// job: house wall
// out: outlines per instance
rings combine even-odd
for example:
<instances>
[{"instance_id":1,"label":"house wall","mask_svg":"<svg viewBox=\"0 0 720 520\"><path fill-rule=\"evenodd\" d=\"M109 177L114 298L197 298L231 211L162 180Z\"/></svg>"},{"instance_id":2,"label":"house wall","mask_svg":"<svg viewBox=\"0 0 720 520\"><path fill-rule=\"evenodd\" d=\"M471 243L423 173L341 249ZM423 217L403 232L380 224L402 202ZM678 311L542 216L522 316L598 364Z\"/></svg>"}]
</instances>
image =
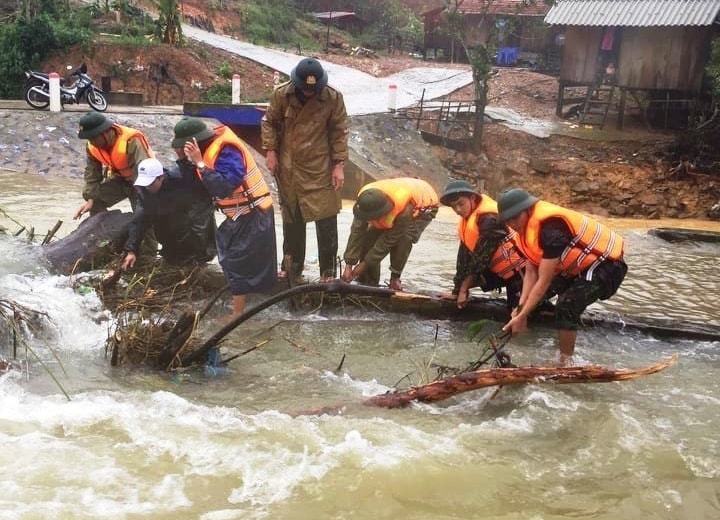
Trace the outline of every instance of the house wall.
<instances>
[{"instance_id":1,"label":"house wall","mask_svg":"<svg viewBox=\"0 0 720 520\"><path fill-rule=\"evenodd\" d=\"M530 52L544 53L552 43L552 32L538 28L536 22L541 19L537 17L504 15L486 15L468 14L463 17L463 33L466 44L471 45L488 41L491 31L495 30L493 26L496 18L513 19L516 26L513 31L506 34L506 40L499 46L509 46L518 47L521 51ZM447 57L450 53L451 40L447 34L447 26L441 15L425 16L425 48L443 49ZM457 41L455 45L456 52L460 53L465 60L461 42Z\"/></svg>"},{"instance_id":2,"label":"house wall","mask_svg":"<svg viewBox=\"0 0 720 520\"><path fill-rule=\"evenodd\" d=\"M617 60L617 86L634 89L655 90L676 90L696 93L700 90L704 69L709 53L712 29L704 27L618 27L615 33ZM606 57L601 55L600 46L604 31L603 27L566 27L560 75L560 80L565 82L592 83L598 74L604 70Z\"/></svg>"},{"instance_id":3,"label":"house wall","mask_svg":"<svg viewBox=\"0 0 720 520\"><path fill-rule=\"evenodd\" d=\"M670 27L636 28L623 28L620 56L617 72L618 78L617 85L630 88L673 90L697 93L700 89L705 65L709 54L709 45L711 38L711 29L704 27Z\"/></svg>"},{"instance_id":4,"label":"house wall","mask_svg":"<svg viewBox=\"0 0 720 520\"><path fill-rule=\"evenodd\" d=\"M566 27L565 34L565 41L562 52L562 60L560 74L560 80L565 82L592 83L596 76L598 69L599 50L603 31L603 27Z\"/></svg>"}]
</instances>

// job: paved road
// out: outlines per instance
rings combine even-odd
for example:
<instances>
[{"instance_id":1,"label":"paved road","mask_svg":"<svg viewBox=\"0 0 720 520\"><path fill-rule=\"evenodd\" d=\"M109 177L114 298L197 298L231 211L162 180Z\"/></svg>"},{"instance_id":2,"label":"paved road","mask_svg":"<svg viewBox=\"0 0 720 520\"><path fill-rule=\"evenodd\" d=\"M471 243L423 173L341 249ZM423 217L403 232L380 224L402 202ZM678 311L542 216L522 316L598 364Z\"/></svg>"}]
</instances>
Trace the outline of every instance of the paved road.
<instances>
[{"instance_id":1,"label":"paved road","mask_svg":"<svg viewBox=\"0 0 720 520\"><path fill-rule=\"evenodd\" d=\"M136 114L160 114L183 115L183 105L152 105L134 106L122 105L113 103L108 105L107 113ZM31 107L23 100L0 100L0 109L13 110L36 110ZM62 112L73 112L84 113L92 111L91 107L86 103L80 104L71 104L63 105Z\"/></svg>"},{"instance_id":2,"label":"paved road","mask_svg":"<svg viewBox=\"0 0 720 520\"><path fill-rule=\"evenodd\" d=\"M329 83L344 94L348 115L358 115L388 112L388 97L389 85L393 84L397 86L397 109L415 104L424 96L424 100L433 100L472 83L472 71L430 67L419 67L409 69L385 78L378 78L352 68L322 61L323 67L328 71ZM299 55L257 46L247 42L205 31L189 25L183 25L183 34L188 37L252 60L288 75L300 59ZM485 110L486 116L510 127L540 137L546 137L553 133L562 133L567 130L558 124L522 116L512 110L488 106Z\"/></svg>"},{"instance_id":3,"label":"paved road","mask_svg":"<svg viewBox=\"0 0 720 520\"><path fill-rule=\"evenodd\" d=\"M389 85L393 84L397 85L397 109L409 106L420 100L424 93L424 99L434 99L454 91L473 82L471 72L454 69L423 67L413 68L385 78L378 78L355 69L322 61L323 66L328 72L329 84L343 93L349 115L357 115L387 112ZM182 29L185 36L252 60L288 75L301 57L296 54L266 48L205 31L184 24Z\"/></svg>"}]
</instances>

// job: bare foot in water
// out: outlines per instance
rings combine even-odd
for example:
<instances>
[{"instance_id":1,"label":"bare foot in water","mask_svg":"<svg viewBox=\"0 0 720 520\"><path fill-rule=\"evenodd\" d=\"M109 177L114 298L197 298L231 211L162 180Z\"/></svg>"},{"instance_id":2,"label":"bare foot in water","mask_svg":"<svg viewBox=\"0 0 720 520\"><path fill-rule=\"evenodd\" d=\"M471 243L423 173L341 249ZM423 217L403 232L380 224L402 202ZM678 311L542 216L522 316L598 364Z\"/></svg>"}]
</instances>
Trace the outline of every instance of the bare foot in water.
<instances>
[{"instance_id":1,"label":"bare foot in water","mask_svg":"<svg viewBox=\"0 0 720 520\"><path fill-rule=\"evenodd\" d=\"M571 367L576 366L575 360L574 360L573 356L568 356L559 352L554 359L554 365L560 367Z\"/></svg>"},{"instance_id":2,"label":"bare foot in water","mask_svg":"<svg viewBox=\"0 0 720 520\"><path fill-rule=\"evenodd\" d=\"M216 322L222 326L223 327L229 324L235 320L240 314L236 313L229 313L216 318Z\"/></svg>"}]
</instances>

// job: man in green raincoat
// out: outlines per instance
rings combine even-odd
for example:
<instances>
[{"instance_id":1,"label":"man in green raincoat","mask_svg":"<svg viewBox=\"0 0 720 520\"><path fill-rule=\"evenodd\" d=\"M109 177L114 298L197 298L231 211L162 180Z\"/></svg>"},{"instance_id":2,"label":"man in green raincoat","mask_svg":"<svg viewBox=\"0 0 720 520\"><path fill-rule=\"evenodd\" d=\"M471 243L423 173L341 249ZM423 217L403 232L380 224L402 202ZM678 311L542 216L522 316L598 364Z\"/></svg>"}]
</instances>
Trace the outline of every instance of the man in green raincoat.
<instances>
[{"instance_id":1,"label":"man in green raincoat","mask_svg":"<svg viewBox=\"0 0 720 520\"><path fill-rule=\"evenodd\" d=\"M318 245L318 256L321 281L328 281L336 277L336 261L338 246L337 216L342 206L340 193L344 180L344 164L348 157L348 121L343 97L341 93L327 85L328 77L320 62L313 58L303 58L291 72L291 80L278 86L271 96L269 105L262 122L262 146L266 153L266 164L277 180L283 218L283 268L286 273L290 268L294 276L300 277L304 267L306 246L306 223L315 222ZM289 257L291 265L285 265Z\"/></svg>"}]
</instances>

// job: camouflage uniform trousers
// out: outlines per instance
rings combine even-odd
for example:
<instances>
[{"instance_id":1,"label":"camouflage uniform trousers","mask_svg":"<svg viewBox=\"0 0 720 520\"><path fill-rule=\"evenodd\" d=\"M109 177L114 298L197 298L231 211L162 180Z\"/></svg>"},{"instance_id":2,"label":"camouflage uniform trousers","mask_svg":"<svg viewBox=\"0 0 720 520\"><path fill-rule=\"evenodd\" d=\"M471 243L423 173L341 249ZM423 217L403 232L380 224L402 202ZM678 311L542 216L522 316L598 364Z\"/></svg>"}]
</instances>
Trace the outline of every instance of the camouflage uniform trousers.
<instances>
[{"instance_id":1,"label":"camouflage uniform trousers","mask_svg":"<svg viewBox=\"0 0 720 520\"><path fill-rule=\"evenodd\" d=\"M132 183L117 177L104 180L100 185L100 194L98 198L94 200L93 206L90 212L91 216L108 210L108 208L128 198L132 209L135 209L137 194ZM158 248L158 243L153 226L147 226L143 238L140 249L137 254L140 263L150 262L155 258Z\"/></svg>"},{"instance_id":2,"label":"camouflage uniform trousers","mask_svg":"<svg viewBox=\"0 0 720 520\"><path fill-rule=\"evenodd\" d=\"M412 250L414 244L418 243L421 236L424 231L437 214L438 208L431 208L424 211L417 217L413 219L405 235L401 241L390 249L390 267L391 273L399 277L403 270ZM379 285L381 276L381 267L380 262L368 262L366 271L358 280L361 284L372 285ZM363 242L362 255L365 256L385 230L375 229L371 229L365 236Z\"/></svg>"},{"instance_id":3,"label":"camouflage uniform trousers","mask_svg":"<svg viewBox=\"0 0 720 520\"><path fill-rule=\"evenodd\" d=\"M557 327L564 330L577 330L581 322L581 315L588 306L598 300L603 300L609 298L616 292L623 280L627 271L627 266L623 260L617 261L605 261L596 268L591 280L587 280L585 271L572 279L559 276L554 277L547 295L548 299L555 295L559 296L555 307Z\"/></svg>"}]
</instances>

